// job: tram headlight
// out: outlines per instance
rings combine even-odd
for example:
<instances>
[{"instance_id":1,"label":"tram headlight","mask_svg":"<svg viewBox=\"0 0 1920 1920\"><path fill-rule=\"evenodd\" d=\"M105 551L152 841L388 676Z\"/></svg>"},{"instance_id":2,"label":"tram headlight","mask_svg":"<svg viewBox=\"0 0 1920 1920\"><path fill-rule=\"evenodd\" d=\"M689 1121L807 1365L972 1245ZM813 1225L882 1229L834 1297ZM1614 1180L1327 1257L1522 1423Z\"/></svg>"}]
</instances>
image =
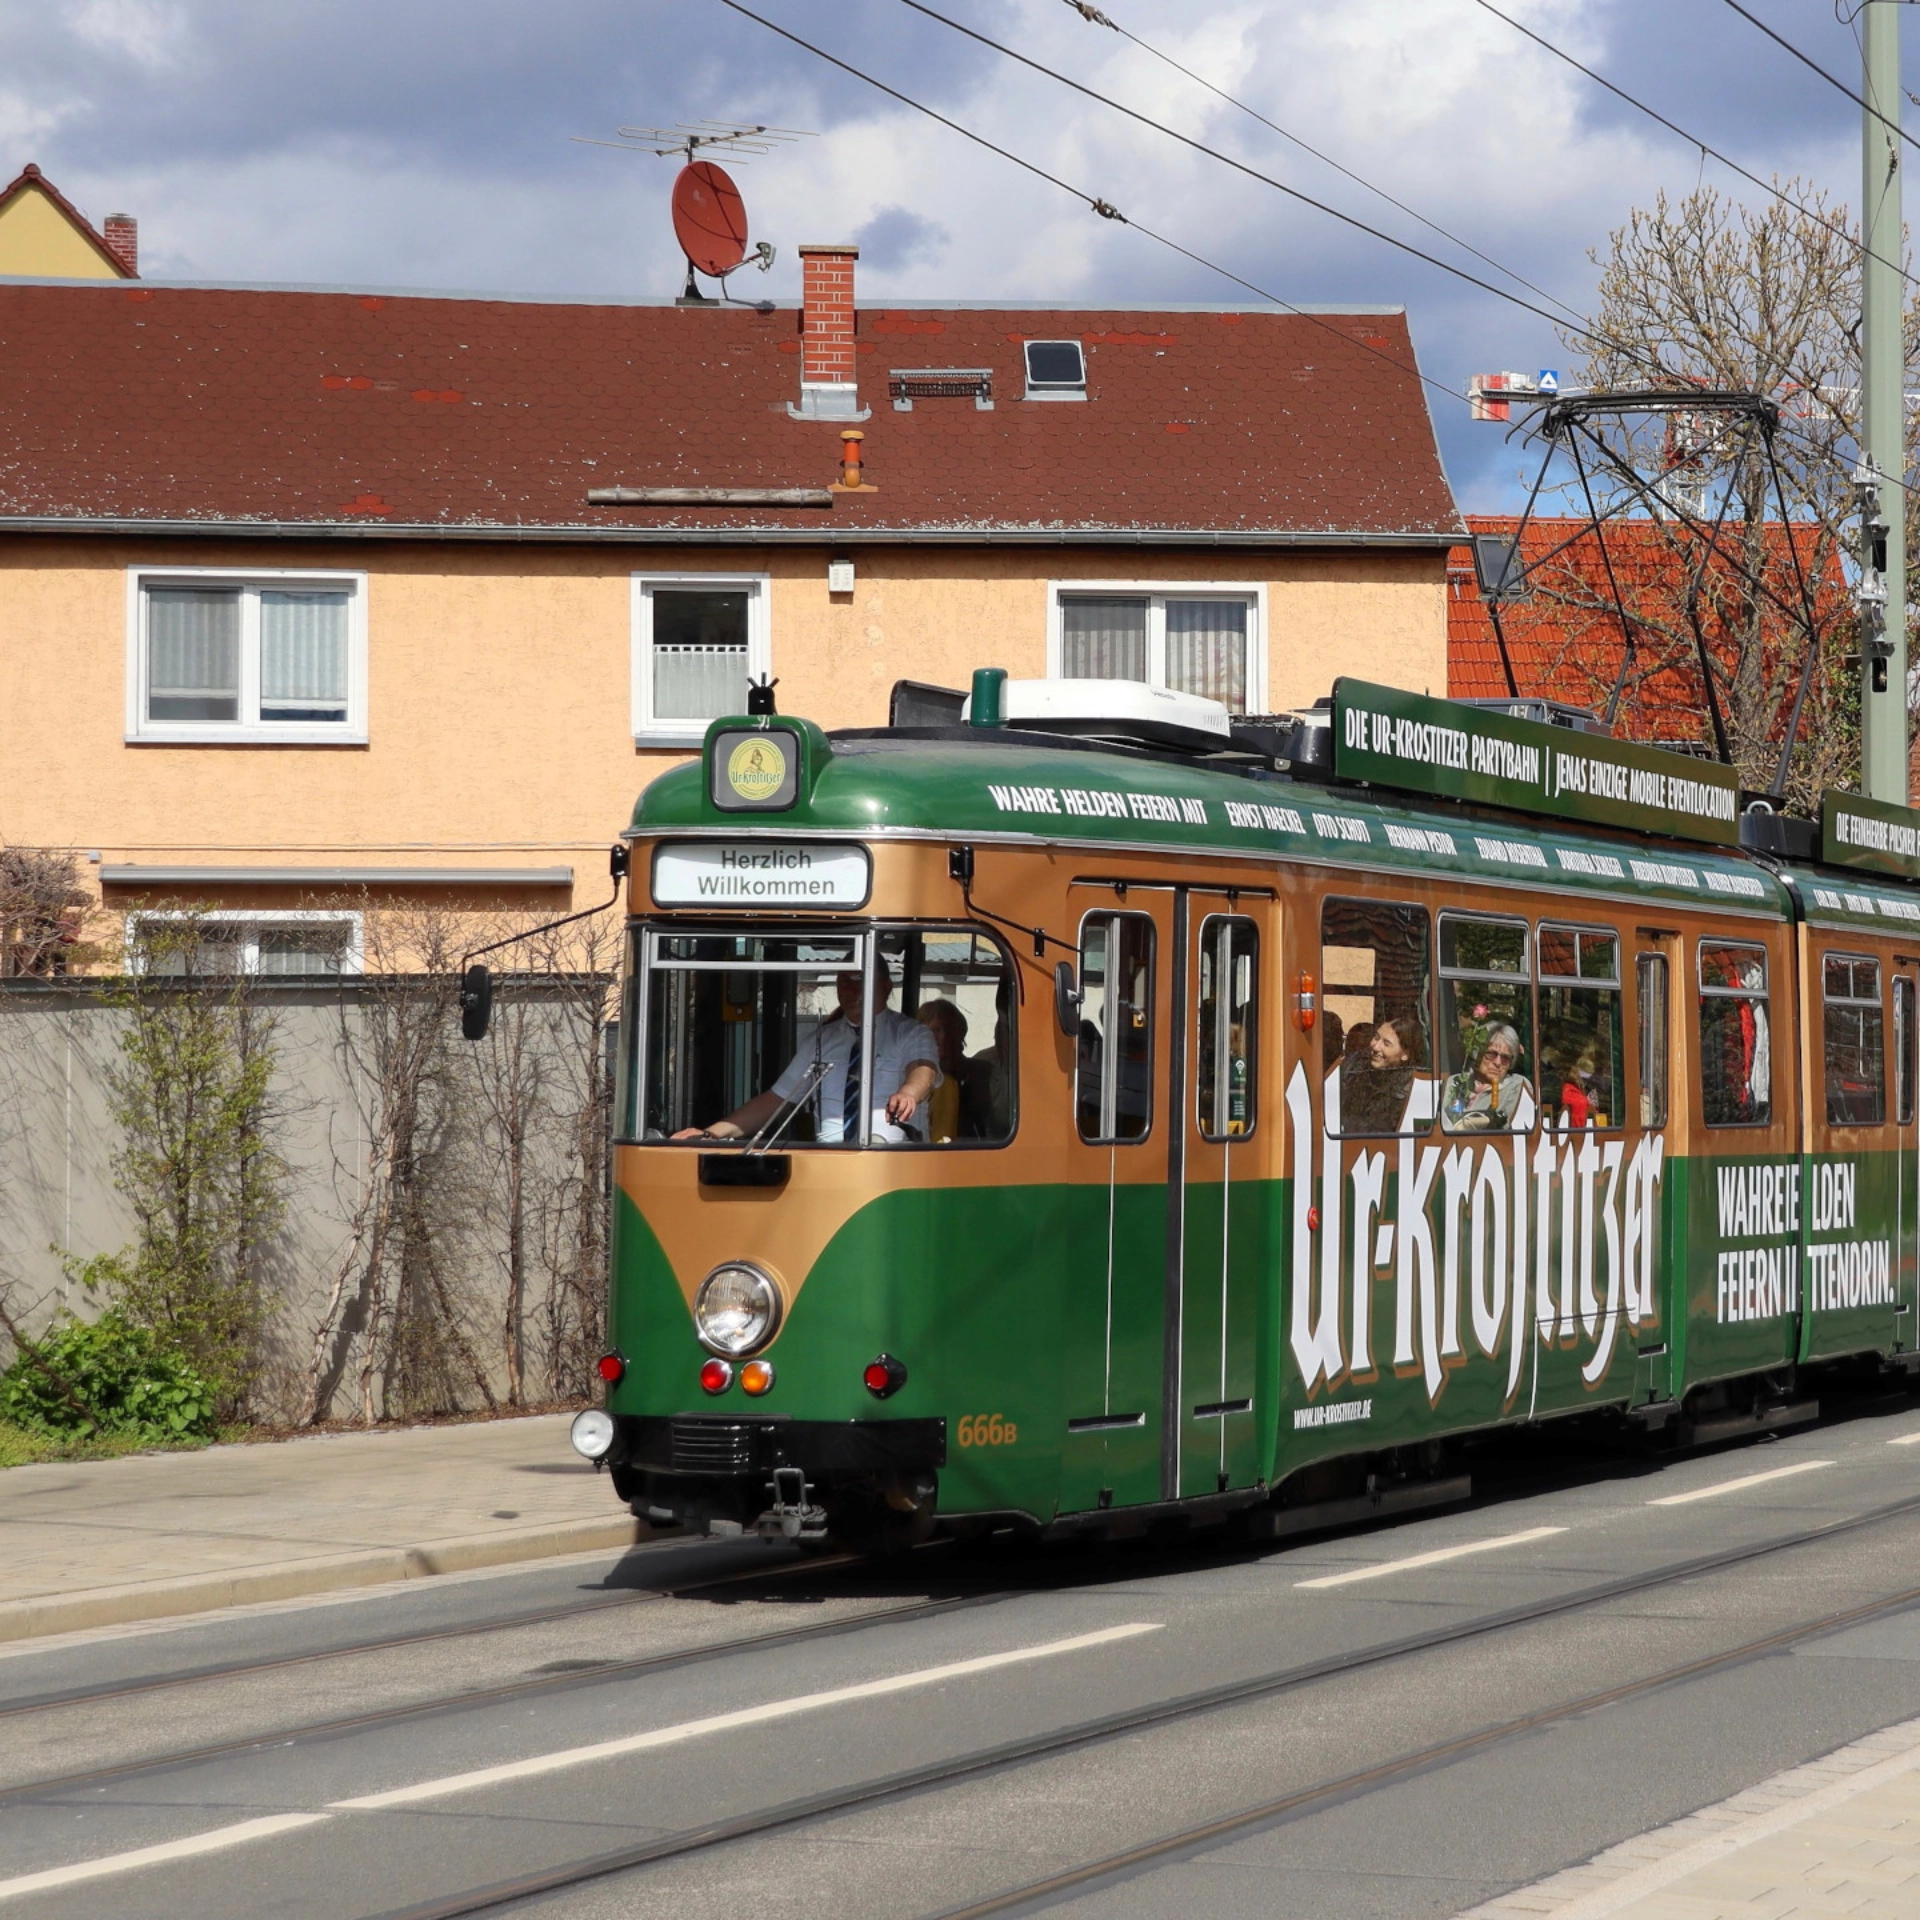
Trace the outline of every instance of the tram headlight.
<instances>
[{"instance_id":1,"label":"tram headlight","mask_svg":"<svg viewBox=\"0 0 1920 1920\"><path fill-rule=\"evenodd\" d=\"M611 1415L603 1409L587 1409L576 1415L570 1430L570 1440L576 1452L587 1460L598 1461L605 1458L613 1446L615 1435L615 1426Z\"/></svg>"},{"instance_id":2,"label":"tram headlight","mask_svg":"<svg viewBox=\"0 0 1920 1920\"><path fill-rule=\"evenodd\" d=\"M717 1354L736 1358L756 1351L771 1340L780 1323L783 1302L773 1279L762 1268L747 1262L728 1262L714 1269L700 1285L693 1307L696 1330L701 1343Z\"/></svg>"}]
</instances>

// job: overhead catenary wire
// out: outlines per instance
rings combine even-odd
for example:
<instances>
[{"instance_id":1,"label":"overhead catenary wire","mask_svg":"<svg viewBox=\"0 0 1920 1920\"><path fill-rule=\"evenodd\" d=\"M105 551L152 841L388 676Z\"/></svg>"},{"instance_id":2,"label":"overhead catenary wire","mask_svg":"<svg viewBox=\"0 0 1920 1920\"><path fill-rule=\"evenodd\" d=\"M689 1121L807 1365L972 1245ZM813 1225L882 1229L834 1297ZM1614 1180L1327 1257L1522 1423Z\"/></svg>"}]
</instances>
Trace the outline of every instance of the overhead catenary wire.
<instances>
[{"instance_id":1,"label":"overhead catenary wire","mask_svg":"<svg viewBox=\"0 0 1920 1920\"><path fill-rule=\"evenodd\" d=\"M1896 118L1890 118L1884 108L1871 105L1864 97L1818 63L1737 0L1724 0L1725 4L1785 51L1866 112L1873 113L1890 132L1920 150L1920 141L1905 131Z\"/></svg>"},{"instance_id":2,"label":"overhead catenary wire","mask_svg":"<svg viewBox=\"0 0 1920 1920\"><path fill-rule=\"evenodd\" d=\"M902 5L1113 110L1366 235L1585 340L1620 350L1632 350L1624 343L1597 332L1576 319L1571 323L1541 306L1294 187L1233 156L1128 105L924 4L924 0L899 0Z\"/></svg>"},{"instance_id":3,"label":"overhead catenary wire","mask_svg":"<svg viewBox=\"0 0 1920 1920\"><path fill-rule=\"evenodd\" d=\"M1920 286L1920 280L1902 264L1874 253L1846 226L1766 180L1643 101L1537 32L1486 0L1474 0L1478 6L1550 54L1702 153L1840 238L1863 257L1871 257L1892 268L1911 285Z\"/></svg>"},{"instance_id":4,"label":"overhead catenary wire","mask_svg":"<svg viewBox=\"0 0 1920 1920\"><path fill-rule=\"evenodd\" d=\"M1351 168L1133 32L1088 0L1063 0L1065 4L1090 24L1103 26L1371 194L1511 280L1580 319L1579 310L1551 290L1544 288L1401 200Z\"/></svg>"},{"instance_id":5,"label":"overhead catenary wire","mask_svg":"<svg viewBox=\"0 0 1920 1920\"><path fill-rule=\"evenodd\" d=\"M1451 399L1469 403L1471 397L1392 353L1357 339L1344 329L1122 213L1117 207L1077 186L811 42L736 0L719 0L722 4L807 52L1066 193L1103 218L1121 224L1263 300L1323 329L1350 347L1355 347Z\"/></svg>"}]
</instances>

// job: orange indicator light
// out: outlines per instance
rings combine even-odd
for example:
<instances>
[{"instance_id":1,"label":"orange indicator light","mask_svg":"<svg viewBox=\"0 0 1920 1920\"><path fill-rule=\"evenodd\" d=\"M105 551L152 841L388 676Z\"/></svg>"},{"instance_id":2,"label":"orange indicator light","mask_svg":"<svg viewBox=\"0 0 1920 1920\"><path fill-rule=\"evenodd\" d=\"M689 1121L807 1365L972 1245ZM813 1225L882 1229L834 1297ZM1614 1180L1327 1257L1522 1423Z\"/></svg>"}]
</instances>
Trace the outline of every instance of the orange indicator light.
<instances>
[{"instance_id":1,"label":"orange indicator light","mask_svg":"<svg viewBox=\"0 0 1920 1920\"><path fill-rule=\"evenodd\" d=\"M741 1367L739 1376L740 1384L744 1392L755 1397L763 1395L771 1389L775 1380L775 1371L771 1363L763 1360L752 1360Z\"/></svg>"}]
</instances>

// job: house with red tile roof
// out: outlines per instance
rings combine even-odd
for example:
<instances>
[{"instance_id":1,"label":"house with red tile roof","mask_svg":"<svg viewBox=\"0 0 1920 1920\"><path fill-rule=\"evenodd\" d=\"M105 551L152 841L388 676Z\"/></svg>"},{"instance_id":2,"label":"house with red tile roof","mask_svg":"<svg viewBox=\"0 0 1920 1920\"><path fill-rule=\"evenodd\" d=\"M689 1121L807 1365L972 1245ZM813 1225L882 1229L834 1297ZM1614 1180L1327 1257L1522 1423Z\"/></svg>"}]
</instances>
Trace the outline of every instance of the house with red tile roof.
<instances>
[{"instance_id":1,"label":"house with red tile roof","mask_svg":"<svg viewBox=\"0 0 1920 1920\"><path fill-rule=\"evenodd\" d=\"M34 164L30 163L0 191L0 275L121 280L138 278L137 222L125 213L108 214L99 230Z\"/></svg>"},{"instance_id":2,"label":"house with red tile roof","mask_svg":"<svg viewBox=\"0 0 1920 1920\"><path fill-rule=\"evenodd\" d=\"M555 301L329 289L0 282L0 841L90 849L106 903L210 901L248 922L248 952L314 951L290 917L338 890L557 912L592 898L638 789L742 701L749 676L774 676L781 706L833 726L882 724L896 679L963 685L971 669L1150 679L1265 712L1312 700L1344 670L1438 691L1447 681L1446 553L1461 535L1401 310L1061 309L992 304L858 306L853 247L806 248L800 306Z\"/></svg>"},{"instance_id":3,"label":"house with red tile roof","mask_svg":"<svg viewBox=\"0 0 1920 1920\"><path fill-rule=\"evenodd\" d=\"M1711 755L1714 738L1687 607L1690 582L1699 567L1701 632L1720 680L1731 681L1750 611L1760 608L1768 737L1783 738L1802 651L1806 606L1824 638L1851 634L1851 603L1837 553L1813 525L1796 526L1792 544L1777 521L1757 530L1755 557L1744 559L1742 530L1728 526L1714 548L1682 524L1628 516L1607 521L1600 532L1586 518L1494 516L1468 515L1469 541L1483 542L1483 565L1498 579L1504 551L1519 533L1519 548L1504 577L1528 583L1524 596L1500 601L1498 632L1468 542L1454 546L1447 562L1448 693L1458 699L1537 698L1612 718L1617 735ZM1828 665L1835 674L1847 669L1837 650Z\"/></svg>"}]
</instances>

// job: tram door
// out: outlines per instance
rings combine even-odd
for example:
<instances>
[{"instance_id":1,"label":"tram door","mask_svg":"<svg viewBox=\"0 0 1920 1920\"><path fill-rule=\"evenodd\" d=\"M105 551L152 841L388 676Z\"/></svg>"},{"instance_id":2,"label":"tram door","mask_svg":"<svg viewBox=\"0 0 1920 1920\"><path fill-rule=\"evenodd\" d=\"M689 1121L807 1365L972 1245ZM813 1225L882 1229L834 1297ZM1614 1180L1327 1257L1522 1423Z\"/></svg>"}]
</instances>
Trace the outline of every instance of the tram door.
<instances>
[{"instance_id":1,"label":"tram door","mask_svg":"<svg viewBox=\"0 0 1920 1920\"><path fill-rule=\"evenodd\" d=\"M1920 1250L1920 1120L1916 1114L1916 1100L1920 1095L1920 961L1911 955L1895 954L1892 983L1892 1114L1898 1142L1898 1206L1896 1215L1894 1352L1910 1351L1920 1342L1916 1335L1917 1254Z\"/></svg>"},{"instance_id":2,"label":"tram door","mask_svg":"<svg viewBox=\"0 0 1920 1920\"><path fill-rule=\"evenodd\" d=\"M1268 900L1193 891L1183 897L1187 948L1179 1178L1169 1191L1168 1391L1162 1444L1169 1483L1182 1497L1201 1496L1252 1483L1259 1471L1254 1399L1260 1285L1269 1249L1264 1183L1258 1180L1261 1028L1260 979L1272 910Z\"/></svg>"}]
</instances>

